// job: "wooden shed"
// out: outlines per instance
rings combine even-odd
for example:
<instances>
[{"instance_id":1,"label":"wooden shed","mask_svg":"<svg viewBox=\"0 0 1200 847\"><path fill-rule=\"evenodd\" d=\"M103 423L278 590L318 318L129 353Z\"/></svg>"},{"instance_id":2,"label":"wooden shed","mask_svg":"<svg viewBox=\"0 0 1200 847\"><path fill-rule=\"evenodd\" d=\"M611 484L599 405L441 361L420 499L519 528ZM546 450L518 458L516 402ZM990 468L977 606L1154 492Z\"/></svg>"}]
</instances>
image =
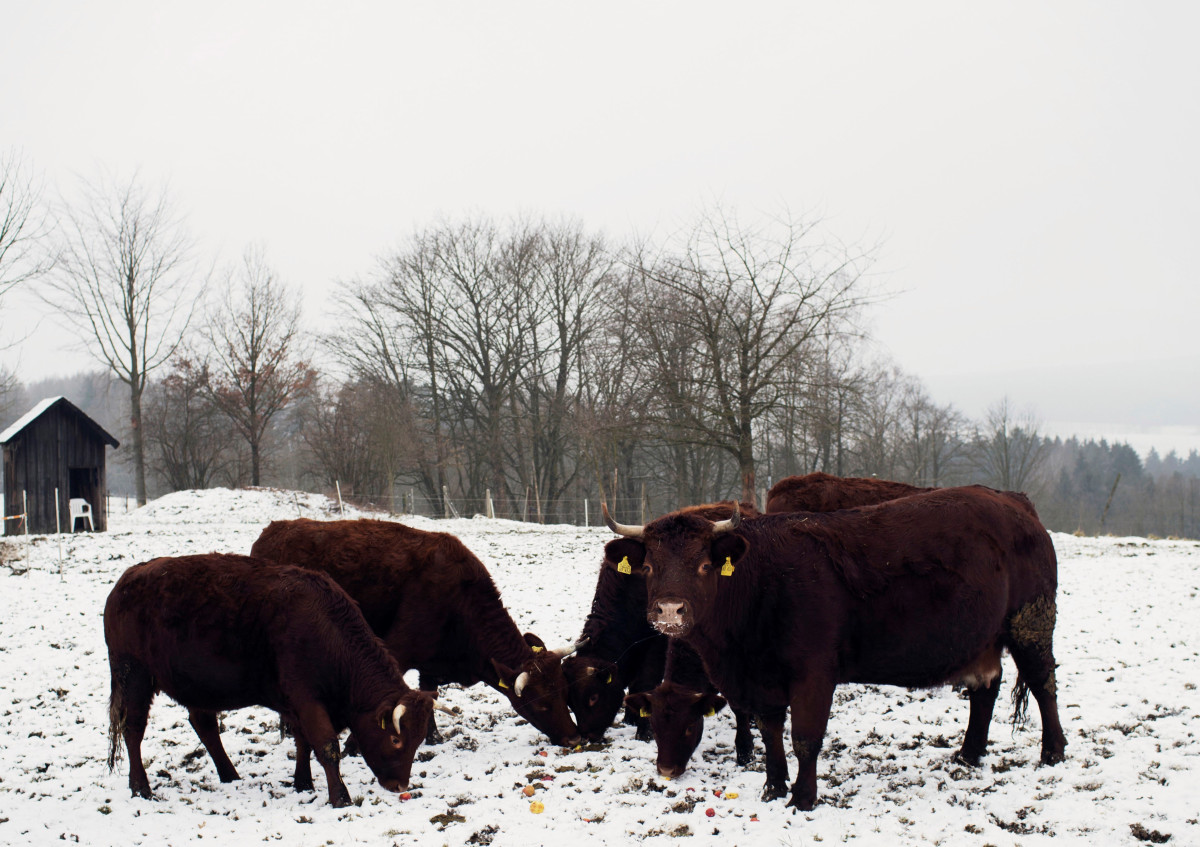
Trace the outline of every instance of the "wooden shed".
<instances>
[{"instance_id":1,"label":"wooden shed","mask_svg":"<svg viewBox=\"0 0 1200 847\"><path fill-rule=\"evenodd\" d=\"M70 500L84 499L90 508L94 531L106 530L106 483L105 446L119 447L118 441L63 396L43 400L0 434L0 450L3 458L4 500L5 517L21 514L25 502L29 533L43 534L56 532L55 492L58 491L58 521L63 531L71 531ZM19 520L5 520L5 534L24 532ZM86 523L81 520L77 525L86 529Z\"/></svg>"}]
</instances>

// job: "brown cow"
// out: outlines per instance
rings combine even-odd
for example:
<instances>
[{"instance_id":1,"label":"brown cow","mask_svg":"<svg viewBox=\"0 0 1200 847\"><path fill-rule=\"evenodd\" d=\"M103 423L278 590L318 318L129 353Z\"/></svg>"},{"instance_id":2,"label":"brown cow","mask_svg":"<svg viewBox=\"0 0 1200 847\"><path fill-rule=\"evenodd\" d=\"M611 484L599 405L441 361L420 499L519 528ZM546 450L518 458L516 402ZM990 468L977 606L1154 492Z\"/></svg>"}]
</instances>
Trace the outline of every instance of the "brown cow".
<instances>
[{"instance_id":1,"label":"brown cow","mask_svg":"<svg viewBox=\"0 0 1200 847\"><path fill-rule=\"evenodd\" d=\"M374 520L319 521L300 519L271 522L252 546L252 555L326 572L358 602L371 628L383 639L403 670L418 669L422 688L434 692L439 685L453 682L468 686L482 681L506 695L516 712L557 744L574 747L581 739L566 705L566 684L560 662L571 650L551 651L533 634L522 635L501 601L499 592L483 564L453 535L416 529L399 523Z\"/></svg>"},{"instance_id":2,"label":"brown cow","mask_svg":"<svg viewBox=\"0 0 1200 847\"><path fill-rule=\"evenodd\" d=\"M689 760L703 737L704 719L713 716L727 704L709 680L698 655L678 639L670 638L662 682L649 691L631 693L624 699L627 706L649 721L653 729L657 748L656 768L660 775L669 779L678 777L686 770ZM736 744L739 764L749 764L752 757L752 739L749 728L748 714L738 712Z\"/></svg>"},{"instance_id":3,"label":"brown cow","mask_svg":"<svg viewBox=\"0 0 1200 847\"><path fill-rule=\"evenodd\" d=\"M161 690L189 710L189 720L214 762L222 783L240 778L220 741L217 713L257 704L273 709L293 728L296 747L295 790L312 790L309 751L314 752L326 775L331 805L346 806L352 801L339 773L338 731L349 726L359 740L364 759L384 788L396 792L407 786L413 759L434 706L429 694L408 689L398 666L368 626L353 602L332 580L321 574L233 555L211 554L151 560L126 569L110 593L103 613L111 676L109 769L115 766L122 736L130 759L129 785L134 796L153 796L140 752L153 696Z\"/></svg>"},{"instance_id":4,"label":"brown cow","mask_svg":"<svg viewBox=\"0 0 1200 847\"><path fill-rule=\"evenodd\" d=\"M563 662L563 670L569 685L568 700L582 735L589 741L601 741L621 706L627 689L630 693L649 692L664 679L668 639L650 626L645 616L646 596L645 581L637 574L612 569L601 564L590 611L583 627L578 652ZM753 742L749 727L749 716L739 713L736 746L738 764L747 765L753 760ZM636 725L638 740L651 740L653 733L646 708L627 706L625 720ZM687 507L684 512L711 519L728 516L735 500ZM743 517L755 516L758 512L750 503L739 503ZM700 690L706 689L707 681L701 669L697 684ZM682 684L695 678L690 673L676 682Z\"/></svg>"},{"instance_id":5,"label":"brown cow","mask_svg":"<svg viewBox=\"0 0 1200 847\"><path fill-rule=\"evenodd\" d=\"M730 702L759 715L767 753L766 800L786 795L787 768L782 739L784 717L789 707L798 772L788 804L808 811L816 802L816 764L837 683L851 682L924 687L962 680L970 690L970 717L959 757L976 764L986 750L988 727L999 688L1002 650L1008 648L1019 670L1015 698L1021 707L1032 691L1043 719L1041 762L1051 764L1063 759L1065 740L1057 713L1053 649L1057 568L1053 544L1025 497L977 486L939 490L865 507L828 513L782 514L714 522L677 512L640 527L608 523L621 537L605 546L610 568L624 561L647 578L647 617L659 631L682 639L698 651L712 680Z\"/></svg>"},{"instance_id":6,"label":"brown cow","mask_svg":"<svg viewBox=\"0 0 1200 847\"><path fill-rule=\"evenodd\" d=\"M840 477L821 472L814 472L806 475L786 477L775 484L767 493L766 513L771 514L808 511L825 512L875 504L919 493L937 490L933 488L922 488L899 482L872 478Z\"/></svg>"}]
</instances>

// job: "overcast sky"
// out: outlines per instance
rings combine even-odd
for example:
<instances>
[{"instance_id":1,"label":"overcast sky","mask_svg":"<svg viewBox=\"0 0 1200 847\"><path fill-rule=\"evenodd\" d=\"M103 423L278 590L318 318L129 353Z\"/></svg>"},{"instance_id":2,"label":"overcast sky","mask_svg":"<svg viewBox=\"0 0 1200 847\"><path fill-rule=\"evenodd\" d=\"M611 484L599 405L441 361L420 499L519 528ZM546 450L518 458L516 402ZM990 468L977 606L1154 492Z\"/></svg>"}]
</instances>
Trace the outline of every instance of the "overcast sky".
<instances>
[{"instance_id":1,"label":"overcast sky","mask_svg":"<svg viewBox=\"0 0 1200 847\"><path fill-rule=\"evenodd\" d=\"M316 325L334 281L371 271L376 257L418 226L470 213L571 215L615 237L674 228L713 198L745 214L782 208L822 217L830 236L861 245L881 242L871 281L894 295L873 314L873 336L898 365L923 379L936 397L974 415L1004 396L1047 421L1175 427L1200 448L1200 279L1200 50L1200 4L1103 2L679 2L202 3L72 2L4 3L0 43L0 148L16 147L52 188L69 194L78 177L139 173L149 185L165 181L207 254L234 261L249 242L260 243L284 279L304 289L307 317ZM0 355L27 380L72 368L48 323L36 338ZM27 307L10 295L3 326Z\"/></svg>"}]
</instances>

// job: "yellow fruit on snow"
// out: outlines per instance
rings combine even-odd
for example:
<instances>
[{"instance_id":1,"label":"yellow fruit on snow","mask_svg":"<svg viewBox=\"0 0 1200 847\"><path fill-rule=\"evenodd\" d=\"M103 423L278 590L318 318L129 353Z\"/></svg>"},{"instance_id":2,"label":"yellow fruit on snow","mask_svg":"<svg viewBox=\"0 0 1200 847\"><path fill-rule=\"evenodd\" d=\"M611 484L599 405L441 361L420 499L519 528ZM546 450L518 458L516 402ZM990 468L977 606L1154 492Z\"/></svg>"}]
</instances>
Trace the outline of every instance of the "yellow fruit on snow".
<instances>
[{"instance_id":1,"label":"yellow fruit on snow","mask_svg":"<svg viewBox=\"0 0 1200 847\"><path fill-rule=\"evenodd\" d=\"M530 804L530 811L535 814L541 814L544 810L544 805L539 801L535 801Z\"/></svg>"}]
</instances>

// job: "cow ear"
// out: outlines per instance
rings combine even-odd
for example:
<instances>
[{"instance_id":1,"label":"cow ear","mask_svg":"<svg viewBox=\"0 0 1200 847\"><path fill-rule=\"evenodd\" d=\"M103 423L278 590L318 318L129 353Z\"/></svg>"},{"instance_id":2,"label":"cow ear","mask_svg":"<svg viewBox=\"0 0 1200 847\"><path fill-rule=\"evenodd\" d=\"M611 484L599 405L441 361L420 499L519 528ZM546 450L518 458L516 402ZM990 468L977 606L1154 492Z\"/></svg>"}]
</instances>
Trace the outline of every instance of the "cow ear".
<instances>
[{"instance_id":1,"label":"cow ear","mask_svg":"<svg viewBox=\"0 0 1200 847\"><path fill-rule=\"evenodd\" d=\"M546 649L543 641L536 635L532 633L526 632L523 637L526 644L536 653L542 652Z\"/></svg>"},{"instance_id":2,"label":"cow ear","mask_svg":"<svg viewBox=\"0 0 1200 847\"><path fill-rule=\"evenodd\" d=\"M727 576L732 575L732 566L741 560L748 548L746 541L739 535L728 533L717 536L711 544L711 559L714 565L721 569L721 574Z\"/></svg>"},{"instance_id":3,"label":"cow ear","mask_svg":"<svg viewBox=\"0 0 1200 847\"><path fill-rule=\"evenodd\" d=\"M618 538L607 543L605 547L605 565L616 570L621 574L642 576L645 572L644 563L646 552L645 547L641 542L627 538Z\"/></svg>"},{"instance_id":4,"label":"cow ear","mask_svg":"<svg viewBox=\"0 0 1200 847\"><path fill-rule=\"evenodd\" d=\"M506 689L511 691L516 674L514 670L493 658L491 661L493 667L498 677L498 686L502 689Z\"/></svg>"},{"instance_id":5,"label":"cow ear","mask_svg":"<svg viewBox=\"0 0 1200 847\"><path fill-rule=\"evenodd\" d=\"M651 710L651 700L649 694L642 692L628 694L624 697L624 705L631 710L636 710L643 717L648 716Z\"/></svg>"}]
</instances>

